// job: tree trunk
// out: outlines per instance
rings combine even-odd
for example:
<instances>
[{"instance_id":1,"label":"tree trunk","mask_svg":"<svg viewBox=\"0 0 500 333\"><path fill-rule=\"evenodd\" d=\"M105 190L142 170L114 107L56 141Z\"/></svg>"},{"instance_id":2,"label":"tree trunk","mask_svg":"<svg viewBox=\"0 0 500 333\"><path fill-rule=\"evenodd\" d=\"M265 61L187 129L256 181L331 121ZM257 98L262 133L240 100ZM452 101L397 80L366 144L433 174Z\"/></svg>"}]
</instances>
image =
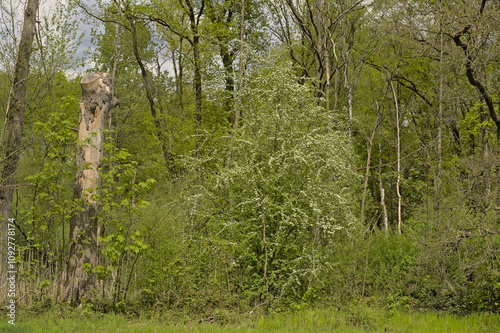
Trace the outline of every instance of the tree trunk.
<instances>
[{"instance_id":1,"label":"tree trunk","mask_svg":"<svg viewBox=\"0 0 500 333\"><path fill-rule=\"evenodd\" d=\"M34 37L36 20L36 14L38 10L38 1L30 0L25 11L24 22L14 76L12 95L10 106L6 111L7 129L8 134L5 151L5 160L2 172L2 183L0 189L0 207L4 220L2 223L2 232L4 229L4 223L10 216L13 197L16 182L15 175L22 148L21 146L23 119L25 108L26 84L29 74L29 64L32 51L32 45Z\"/></svg>"},{"instance_id":2,"label":"tree trunk","mask_svg":"<svg viewBox=\"0 0 500 333\"><path fill-rule=\"evenodd\" d=\"M336 68L334 72L334 100L333 111L337 111L338 109L338 99L339 87L338 68Z\"/></svg>"},{"instance_id":3,"label":"tree trunk","mask_svg":"<svg viewBox=\"0 0 500 333\"><path fill-rule=\"evenodd\" d=\"M204 4L203 2L198 14L196 14L192 3L190 0L186 0L187 9L187 13L189 17L191 34L192 34L192 39L188 39L193 49L194 73L193 84L195 92L195 117L197 129L197 135L200 134L202 118L202 82L201 73L200 44L199 22L204 9ZM197 136L195 143L196 153L199 154L200 142L200 138Z\"/></svg>"},{"instance_id":4,"label":"tree trunk","mask_svg":"<svg viewBox=\"0 0 500 333\"><path fill-rule=\"evenodd\" d=\"M470 84L475 87L480 95L481 101L485 103L487 107L489 115L492 120L496 125L497 143L497 152L500 152L500 116L497 112L495 108L494 103L491 97L484 84L478 79L476 71L473 63L474 57L471 53L471 51L468 44L462 41L462 37L466 35L472 27L468 26L459 33L453 37L453 41L455 42L456 46L461 48L466 58L466 75Z\"/></svg>"},{"instance_id":5,"label":"tree trunk","mask_svg":"<svg viewBox=\"0 0 500 333\"><path fill-rule=\"evenodd\" d=\"M195 115L196 121L198 128L200 128L202 119L202 115L201 111L202 107L202 88L201 71L199 49L199 36L195 36L193 39L193 46L194 68L194 77L195 99L195 106L196 104Z\"/></svg>"},{"instance_id":6,"label":"tree trunk","mask_svg":"<svg viewBox=\"0 0 500 333\"><path fill-rule=\"evenodd\" d=\"M155 91L151 77L151 76L145 66L139 51L138 40L135 19L127 14L127 18L130 24L130 30L132 34L132 43L134 55L140 68L142 80L143 82L154 123L166 165L170 172L175 172L175 166L173 154L167 145L167 141L163 124L161 120L161 111L159 115L155 105Z\"/></svg>"},{"instance_id":7,"label":"tree trunk","mask_svg":"<svg viewBox=\"0 0 500 333\"><path fill-rule=\"evenodd\" d=\"M196 14L192 3L188 0L186 0L187 9L188 9L187 13L189 16L191 35L192 33L192 40L189 40L193 48L194 72L194 79L193 83L195 92L195 115L196 121L198 128L201 124L202 114L201 115L202 101L202 87L201 70L200 55L199 44L200 40L199 27L199 21L204 9L204 5L203 2L198 14ZM198 150L198 139L196 145Z\"/></svg>"},{"instance_id":8,"label":"tree trunk","mask_svg":"<svg viewBox=\"0 0 500 333\"><path fill-rule=\"evenodd\" d=\"M226 46L222 40L220 43L220 50L219 52L222 59L223 66L225 71L225 88L227 95L225 102L224 109L230 123L234 123L234 120L231 119L231 110L233 106L234 92L234 84L235 86L233 74L233 68L234 54L228 50L227 46Z\"/></svg>"},{"instance_id":9,"label":"tree trunk","mask_svg":"<svg viewBox=\"0 0 500 333\"><path fill-rule=\"evenodd\" d=\"M367 160L366 165L364 185L363 190L361 208L361 222L364 223L365 217L365 208L369 177L370 173L371 155L372 151L373 143L377 128L379 124L380 114L380 110L377 110L377 117L375 121L372 133L369 139L367 153Z\"/></svg>"},{"instance_id":10,"label":"tree trunk","mask_svg":"<svg viewBox=\"0 0 500 333\"><path fill-rule=\"evenodd\" d=\"M438 125L437 148L437 154L438 159L437 164L436 187L436 203L435 210L439 214L441 197L442 177L442 138L443 116L443 88L444 84L443 65L443 35L441 25L440 28L440 48L439 71L439 96L438 119Z\"/></svg>"},{"instance_id":11,"label":"tree trunk","mask_svg":"<svg viewBox=\"0 0 500 333\"><path fill-rule=\"evenodd\" d=\"M77 147L77 170L74 188L74 197L81 205L81 209L74 210L70 223L70 235L71 239L65 285L65 300L75 305L80 303L83 296L96 286L95 275L89 274L88 269L96 266L98 257L97 236L97 217L99 208L94 195L99 193L98 187L100 182L99 171L103 155L104 133L106 119L109 111L119 103L112 95L111 88L113 84L111 75L104 73L89 73L81 79L82 97L80 101L79 134L79 140L83 143Z\"/></svg>"},{"instance_id":12,"label":"tree trunk","mask_svg":"<svg viewBox=\"0 0 500 333\"><path fill-rule=\"evenodd\" d=\"M343 53L344 69L344 85L346 92L348 112L348 134L350 142L351 148L353 144L353 114L354 94L356 89L356 85L357 77L355 80L355 84L351 85L352 78L349 77L350 55L353 47L354 41L354 35L355 31L353 27L349 32L349 38L347 41L347 37L344 37L345 41L345 49ZM359 72L358 75L359 78Z\"/></svg>"},{"instance_id":13,"label":"tree trunk","mask_svg":"<svg viewBox=\"0 0 500 333\"><path fill-rule=\"evenodd\" d=\"M316 37L315 54L316 75L321 88L323 75L324 74L323 57L326 52L326 45L324 48L324 40L323 29L324 25L323 20L323 15L321 11L322 4L319 0L315 0L315 7L314 11L316 22L313 21L317 35Z\"/></svg>"},{"instance_id":14,"label":"tree trunk","mask_svg":"<svg viewBox=\"0 0 500 333\"><path fill-rule=\"evenodd\" d=\"M236 131L238 129L238 125L241 115L241 107L242 103L241 100L241 96L243 84L244 58L244 52L245 30L245 0L241 0L241 10L240 33L240 46L239 59L238 82L238 102L235 108L235 116L233 125L233 129Z\"/></svg>"},{"instance_id":15,"label":"tree trunk","mask_svg":"<svg viewBox=\"0 0 500 333\"><path fill-rule=\"evenodd\" d=\"M184 67L182 54L183 50L182 47L184 38L179 36L179 57L176 64L176 56L175 58L176 49L172 50L172 61L174 70L176 87L176 92L178 96L179 100L179 106L181 114L181 123L184 124L186 116L185 111L184 104L183 81L183 69ZM186 153L185 146L185 138L184 131L181 131L181 150L184 155ZM176 67L178 62L178 68Z\"/></svg>"},{"instance_id":16,"label":"tree trunk","mask_svg":"<svg viewBox=\"0 0 500 333\"><path fill-rule=\"evenodd\" d=\"M118 45L119 47L121 25L120 24L116 24L116 28L114 46L113 66L112 71L112 86L110 87L111 91L111 94L114 98L114 83L116 82L115 78L118 59ZM111 138L112 124L112 114L111 110L110 110L108 118L108 129L110 132L110 136ZM121 1L121 0L118 1L118 6L120 18L120 22L122 21L121 16L122 18Z\"/></svg>"},{"instance_id":17,"label":"tree trunk","mask_svg":"<svg viewBox=\"0 0 500 333\"><path fill-rule=\"evenodd\" d=\"M26 94L26 84L29 74L29 64L32 51L32 47L36 26L36 17L38 10L39 0L29 0L25 9L23 26L17 59L14 71L14 78L11 91L11 103L8 105L5 113L6 127L8 135L5 150L5 158L1 176L0 191L0 208L2 216L0 227L0 252L2 256L0 263L2 267L1 281L3 282L4 278L6 263L6 256L3 255L6 244L6 239L4 236L7 230L7 221L11 217L12 205L16 183L16 174L22 148L22 135L24 112L26 108L25 98ZM0 140L0 145L3 145L3 131Z\"/></svg>"},{"instance_id":18,"label":"tree trunk","mask_svg":"<svg viewBox=\"0 0 500 333\"><path fill-rule=\"evenodd\" d=\"M262 212L261 216L262 224L262 238L263 242L264 258L264 274L265 286L266 308L266 315L268 315L269 311L270 302L269 295L269 288L268 271L267 273L268 267L268 251L266 233L266 217L265 208L264 203L265 205L265 198L262 203Z\"/></svg>"},{"instance_id":19,"label":"tree trunk","mask_svg":"<svg viewBox=\"0 0 500 333\"><path fill-rule=\"evenodd\" d=\"M381 144L380 141L378 145L379 147L379 180L380 198L380 202L382 210L382 214L383 226L386 233L388 232L388 217L387 208L385 202L385 190L383 185L382 176L382 151Z\"/></svg>"},{"instance_id":20,"label":"tree trunk","mask_svg":"<svg viewBox=\"0 0 500 333\"><path fill-rule=\"evenodd\" d=\"M400 114L398 100L394 86L391 79L390 85L393 95L395 105L396 113L396 117L397 139L397 180L396 187L398 199L398 231L400 235L402 232L401 228L402 220L402 198L400 190L401 174L401 159L400 146L401 148L400 139Z\"/></svg>"}]
</instances>

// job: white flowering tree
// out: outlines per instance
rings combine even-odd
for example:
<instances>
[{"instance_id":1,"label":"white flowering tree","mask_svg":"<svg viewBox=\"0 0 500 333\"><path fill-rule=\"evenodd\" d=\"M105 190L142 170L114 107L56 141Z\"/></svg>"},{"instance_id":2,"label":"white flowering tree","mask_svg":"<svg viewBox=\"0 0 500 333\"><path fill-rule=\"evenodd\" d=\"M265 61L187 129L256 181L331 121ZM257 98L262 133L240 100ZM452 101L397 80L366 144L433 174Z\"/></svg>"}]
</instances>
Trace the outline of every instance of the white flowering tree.
<instances>
[{"instance_id":1,"label":"white flowering tree","mask_svg":"<svg viewBox=\"0 0 500 333\"><path fill-rule=\"evenodd\" d=\"M348 169L350 155L349 146L342 122L327 114L319 104L309 84L299 84L290 64L273 64L259 68L256 74L249 73L245 88L241 91L243 115L240 129L224 138L217 150L212 152L213 160L209 164L216 167L214 171L206 174L204 184L191 199L193 225L202 225L215 234L232 258L231 271L238 289L245 295L268 306L274 301L299 300L310 294L314 287L314 278L324 267L326 254L331 251L335 233L340 230L347 230L356 220L352 210L350 196L350 184L356 175Z\"/></svg>"}]
</instances>

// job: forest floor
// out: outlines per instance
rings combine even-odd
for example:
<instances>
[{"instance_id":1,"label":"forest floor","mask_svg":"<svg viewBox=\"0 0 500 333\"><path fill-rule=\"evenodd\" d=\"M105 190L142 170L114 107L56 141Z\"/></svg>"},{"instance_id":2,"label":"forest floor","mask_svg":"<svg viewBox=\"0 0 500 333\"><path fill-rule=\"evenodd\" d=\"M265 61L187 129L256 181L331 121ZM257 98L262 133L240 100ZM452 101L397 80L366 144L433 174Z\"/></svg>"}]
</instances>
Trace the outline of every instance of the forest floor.
<instances>
[{"instance_id":1,"label":"forest floor","mask_svg":"<svg viewBox=\"0 0 500 333\"><path fill-rule=\"evenodd\" d=\"M179 317L174 318L166 314L145 317L120 314L102 314L78 312L62 316L55 311L50 310L46 313L33 315L28 312L20 313L14 325L8 324L6 318L0 322L0 332L54 333L117 332L264 332L390 332L454 332L500 333L500 314L477 313L464 316L460 316L447 313L412 311L402 309L389 311L384 309L357 305L341 310L334 308L303 309L287 313L278 313L267 316L261 315L237 315L230 312L216 311L214 315L203 320L183 319Z\"/></svg>"}]
</instances>

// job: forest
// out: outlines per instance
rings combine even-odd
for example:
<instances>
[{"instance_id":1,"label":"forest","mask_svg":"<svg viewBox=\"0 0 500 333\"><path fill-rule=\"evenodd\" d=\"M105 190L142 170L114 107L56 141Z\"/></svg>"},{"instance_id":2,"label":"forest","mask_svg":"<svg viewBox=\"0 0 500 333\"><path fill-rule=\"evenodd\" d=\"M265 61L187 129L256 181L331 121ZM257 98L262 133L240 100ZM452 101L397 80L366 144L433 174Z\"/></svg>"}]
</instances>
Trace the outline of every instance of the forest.
<instances>
[{"instance_id":1,"label":"forest","mask_svg":"<svg viewBox=\"0 0 500 333\"><path fill-rule=\"evenodd\" d=\"M61 304L98 313L182 313L191 318L222 323L232 314L272 314L332 305L366 304L382 308L439 311L458 315L500 312L500 2L493 0L105 0L56 2L51 11L41 11L44 0L3 1L0 10L0 105L4 115L0 137L1 280L0 293L1 314L7 322L10 304L36 312ZM83 24L91 28L86 38L78 27ZM93 47L86 49L81 42L90 37Z\"/></svg>"}]
</instances>

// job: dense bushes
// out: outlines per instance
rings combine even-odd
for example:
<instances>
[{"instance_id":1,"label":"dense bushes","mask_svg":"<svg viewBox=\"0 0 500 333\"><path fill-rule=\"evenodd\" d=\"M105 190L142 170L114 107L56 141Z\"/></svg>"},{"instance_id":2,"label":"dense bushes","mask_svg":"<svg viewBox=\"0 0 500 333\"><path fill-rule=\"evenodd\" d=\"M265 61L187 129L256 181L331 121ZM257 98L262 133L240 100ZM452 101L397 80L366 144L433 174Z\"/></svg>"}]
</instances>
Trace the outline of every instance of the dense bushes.
<instances>
[{"instance_id":1,"label":"dense bushes","mask_svg":"<svg viewBox=\"0 0 500 333\"><path fill-rule=\"evenodd\" d=\"M381 230L378 186L369 185L370 196L366 204L367 218L364 225L359 221L360 179L353 166L359 164L352 152L344 120L338 115L326 114L310 85L297 83L293 68L284 62L268 64L264 61L247 73L244 88L238 96L244 115L237 130L216 128L212 131L204 131L199 150L177 161L183 166L177 174L171 174L136 152L115 148L116 141L108 141L102 171L101 195L95 197L101 204L101 265L92 269L99 279L99 290L84 304L87 310L136 313L141 309L156 311L178 311L192 317L235 311L299 309L314 304L362 301L389 307L430 308L457 312L498 311L500 302L499 253L500 249L496 160L476 155L446 160L440 208L436 209L431 176L426 178L410 168L403 173L403 235ZM21 190L19 214L27 217L23 225L26 239L20 239L21 285L25 304L58 299L57 289L64 266L68 220L72 209L71 186L74 170L74 122L62 109L49 118L51 123L34 123L34 130L45 158L39 172L29 173L33 166L26 166L23 176L33 187ZM389 193L394 183L394 173L389 170L381 177ZM395 198L393 190L386 198L394 227ZM157 182L146 177L153 168ZM76 103L76 99L67 100L67 108Z\"/></svg>"},{"instance_id":2,"label":"dense bushes","mask_svg":"<svg viewBox=\"0 0 500 333\"><path fill-rule=\"evenodd\" d=\"M491 197L491 191L478 191L479 184L473 174L469 158L455 161L447 175L466 179L447 179L439 212L435 210L435 197L427 195L404 216L402 235L381 230L373 219L379 209L373 199L369 204L370 211L375 212L365 226L358 222L356 185L360 181L349 166L352 162L342 120L327 115L317 104L312 89L293 81L293 73L289 65L278 65L274 68L263 66L259 72L249 73L241 97L245 118L238 131L207 138L210 144L201 148L203 153L185 157L186 173L178 178L159 183L151 194L151 205L138 217L145 222L143 230L149 247L136 268L141 274L132 280L133 301L145 308L182 310L192 314L210 314L219 309L243 310L264 309L295 309L319 302L351 302L359 299L388 307L432 308L463 313L478 310L498 311L500 283L498 276L498 217L495 210L481 208ZM425 182L417 183L419 193L425 193ZM407 181L405 191L412 192L412 183Z\"/></svg>"},{"instance_id":3,"label":"dense bushes","mask_svg":"<svg viewBox=\"0 0 500 333\"><path fill-rule=\"evenodd\" d=\"M188 162L196 178L190 186L189 193L183 200L185 219L184 257L172 260L170 268L163 272L163 279L173 279L179 267L191 279L190 288L203 285L205 296L195 295L197 304L210 294L223 293L230 299L234 295L246 304L256 306L262 303L278 307L291 303L300 303L311 298L314 289L318 288L318 275L328 269L328 259L334 247L336 232L347 233L357 221L353 212L350 187L356 176L348 167L349 155L347 140L340 130L343 126L339 119L331 118L316 102L313 92L308 86L295 83L291 66L284 64L250 75L241 97L246 116L240 129L220 138L213 151L206 152L210 159L191 158ZM162 293L171 293L176 291L165 289ZM203 175L196 172L204 167ZM177 290L187 296L186 291Z\"/></svg>"}]
</instances>

